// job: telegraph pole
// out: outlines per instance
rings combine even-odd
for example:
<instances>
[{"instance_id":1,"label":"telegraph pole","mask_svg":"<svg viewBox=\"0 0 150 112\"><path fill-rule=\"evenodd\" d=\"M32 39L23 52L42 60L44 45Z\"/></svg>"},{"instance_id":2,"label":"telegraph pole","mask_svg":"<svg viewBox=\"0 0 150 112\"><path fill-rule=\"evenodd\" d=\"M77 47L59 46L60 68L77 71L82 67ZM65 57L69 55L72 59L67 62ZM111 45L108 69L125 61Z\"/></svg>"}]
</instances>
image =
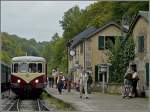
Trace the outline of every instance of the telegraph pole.
<instances>
[{"instance_id":1,"label":"telegraph pole","mask_svg":"<svg viewBox=\"0 0 150 112\"><path fill-rule=\"evenodd\" d=\"M148 37L148 44L147 42L148 47L147 51L148 49L148 54L149 60L148 58L149 64L149 80L150 82L150 43L149 45L150 41L150 33L148 29L148 35L149 39ZM149 88L150 84L149 82L148 91L149 96L150 98L150 86ZM149 14L150 14L148 10L148 14L149 20L150 22L150 19ZM149 102L149 111L150 109L150 100ZM150 27L148 27L149 30ZM150 6L150 1L149 4Z\"/></svg>"}]
</instances>

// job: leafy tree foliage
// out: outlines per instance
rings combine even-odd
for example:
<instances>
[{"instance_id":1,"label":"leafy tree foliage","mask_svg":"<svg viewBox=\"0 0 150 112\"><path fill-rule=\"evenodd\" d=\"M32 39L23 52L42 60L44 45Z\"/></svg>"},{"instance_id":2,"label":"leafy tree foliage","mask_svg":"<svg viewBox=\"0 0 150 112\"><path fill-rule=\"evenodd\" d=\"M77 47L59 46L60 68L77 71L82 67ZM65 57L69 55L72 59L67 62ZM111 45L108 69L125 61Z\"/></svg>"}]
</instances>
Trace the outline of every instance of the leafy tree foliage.
<instances>
[{"instance_id":1,"label":"leafy tree foliage","mask_svg":"<svg viewBox=\"0 0 150 112\"><path fill-rule=\"evenodd\" d=\"M11 35L5 32L2 32L1 35L2 51L0 56L1 56L2 61L3 61L9 64L12 57L26 55L26 53L29 55L36 56L40 56L40 52L43 48L47 42L45 43L38 43L34 40L36 39L32 39L28 40L24 38L21 38L16 35Z\"/></svg>"},{"instance_id":2,"label":"leafy tree foliage","mask_svg":"<svg viewBox=\"0 0 150 112\"><path fill-rule=\"evenodd\" d=\"M66 12L64 13L63 20L60 21L60 23L64 31L63 36L66 40L70 39L74 37L76 35L81 31L85 29L85 24L82 23L84 23L83 20L82 14L83 12L84 11L80 10L78 6L75 6L73 7Z\"/></svg>"},{"instance_id":3,"label":"leafy tree foliage","mask_svg":"<svg viewBox=\"0 0 150 112\"><path fill-rule=\"evenodd\" d=\"M110 74L109 81L112 82L119 83L123 82L124 75L126 71L127 67L129 63L129 61L133 60L135 56L134 51L135 46L133 40L132 36L131 38L130 36L124 44L123 45L120 38L118 37L116 37L116 39L114 47L111 50L110 48L110 52L108 54L109 58L108 62L112 64L110 68Z\"/></svg>"},{"instance_id":4,"label":"leafy tree foliage","mask_svg":"<svg viewBox=\"0 0 150 112\"><path fill-rule=\"evenodd\" d=\"M52 41L55 41L59 39L59 37L58 33L55 33L53 37L52 35Z\"/></svg>"}]
</instances>

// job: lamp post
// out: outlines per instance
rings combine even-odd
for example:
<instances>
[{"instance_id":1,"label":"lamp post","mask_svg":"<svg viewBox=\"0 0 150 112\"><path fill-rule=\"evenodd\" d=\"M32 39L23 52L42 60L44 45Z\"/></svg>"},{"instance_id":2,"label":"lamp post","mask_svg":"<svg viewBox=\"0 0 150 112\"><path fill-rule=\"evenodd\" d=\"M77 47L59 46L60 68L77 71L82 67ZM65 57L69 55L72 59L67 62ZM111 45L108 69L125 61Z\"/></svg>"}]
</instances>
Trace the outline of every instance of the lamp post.
<instances>
[{"instance_id":1,"label":"lamp post","mask_svg":"<svg viewBox=\"0 0 150 112\"><path fill-rule=\"evenodd\" d=\"M148 32L148 38L149 36L148 41L148 45L147 43L148 47L148 51L149 63L149 82L150 80L150 44L149 46L150 40L150 32ZM150 98L150 86L148 86L148 90L149 96ZM150 15L150 12L148 12L148 15ZM150 106L149 104L149 108L150 110ZM149 27L147 28L149 29ZM150 4L150 3L149 2L149 4ZM149 19L150 21L150 18ZM149 31L150 30L148 30L148 31Z\"/></svg>"},{"instance_id":2,"label":"lamp post","mask_svg":"<svg viewBox=\"0 0 150 112\"><path fill-rule=\"evenodd\" d=\"M73 57L74 55L75 57L76 53L74 49L70 49L69 54L69 55ZM73 72L74 70L76 68L73 68ZM72 77L72 72L71 74L71 79ZM72 67L74 65L73 63Z\"/></svg>"},{"instance_id":3,"label":"lamp post","mask_svg":"<svg viewBox=\"0 0 150 112\"><path fill-rule=\"evenodd\" d=\"M85 66L85 40L83 41L84 43L84 71L86 67Z\"/></svg>"},{"instance_id":4,"label":"lamp post","mask_svg":"<svg viewBox=\"0 0 150 112\"><path fill-rule=\"evenodd\" d=\"M82 38L83 44L83 49L84 53L83 51L84 57L84 61L83 59L84 63L84 71L86 69L86 65L85 61L86 59L85 54L86 56L85 52L86 54L85 48L86 44L85 40L86 42L86 38Z\"/></svg>"},{"instance_id":5,"label":"lamp post","mask_svg":"<svg viewBox=\"0 0 150 112\"><path fill-rule=\"evenodd\" d=\"M67 73L68 75L69 67L69 52L70 54L69 50L71 45L73 41L71 41L73 40L69 41L66 43L67 51Z\"/></svg>"}]
</instances>

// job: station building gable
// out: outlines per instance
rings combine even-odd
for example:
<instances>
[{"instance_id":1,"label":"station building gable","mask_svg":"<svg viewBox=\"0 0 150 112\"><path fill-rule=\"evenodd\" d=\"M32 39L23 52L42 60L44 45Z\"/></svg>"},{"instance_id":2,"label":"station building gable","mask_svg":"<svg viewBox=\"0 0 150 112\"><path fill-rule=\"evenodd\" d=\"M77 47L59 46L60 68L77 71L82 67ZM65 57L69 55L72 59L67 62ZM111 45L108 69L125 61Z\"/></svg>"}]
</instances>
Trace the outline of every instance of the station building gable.
<instances>
[{"instance_id":1,"label":"station building gable","mask_svg":"<svg viewBox=\"0 0 150 112\"><path fill-rule=\"evenodd\" d=\"M149 59L150 61L148 54L150 52L149 49L150 42L149 31L148 33L149 29L148 12L146 11L139 11L139 12L135 17L132 23L131 24L130 28L129 33L134 40L135 46L135 61L137 65L137 71L139 75L140 78L139 83L139 91L141 91L141 92L145 90L145 91L149 91L146 89L148 89L149 83Z\"/></svg>"}]
</instances>

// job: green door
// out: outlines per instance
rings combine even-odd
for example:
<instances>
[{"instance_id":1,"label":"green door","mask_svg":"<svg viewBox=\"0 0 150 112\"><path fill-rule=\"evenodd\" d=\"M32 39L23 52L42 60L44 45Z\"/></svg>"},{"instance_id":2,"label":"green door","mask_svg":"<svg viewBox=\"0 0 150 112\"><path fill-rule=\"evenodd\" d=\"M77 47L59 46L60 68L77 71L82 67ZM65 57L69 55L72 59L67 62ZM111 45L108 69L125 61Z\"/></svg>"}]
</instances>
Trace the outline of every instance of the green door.
<instances>
[{"instance_id":1,"label":"green door","mask_svg":"<svg viewBox=\"0 0 150 112\"><path fill-rule=\"evenodd\" d=\"M146 72L146 84L149 88L149 63L147 63L145 64Z\"/></svg>"},{"instance_id":2,"label":"green door","mask_svg":"<svg viewBox=\"0 0 150 112\"><path fill-rule=\"evenodd\" d=\"M95 82L98 82L98 65L96 65L95 68Z\"/></svg>"}]
</instances>

